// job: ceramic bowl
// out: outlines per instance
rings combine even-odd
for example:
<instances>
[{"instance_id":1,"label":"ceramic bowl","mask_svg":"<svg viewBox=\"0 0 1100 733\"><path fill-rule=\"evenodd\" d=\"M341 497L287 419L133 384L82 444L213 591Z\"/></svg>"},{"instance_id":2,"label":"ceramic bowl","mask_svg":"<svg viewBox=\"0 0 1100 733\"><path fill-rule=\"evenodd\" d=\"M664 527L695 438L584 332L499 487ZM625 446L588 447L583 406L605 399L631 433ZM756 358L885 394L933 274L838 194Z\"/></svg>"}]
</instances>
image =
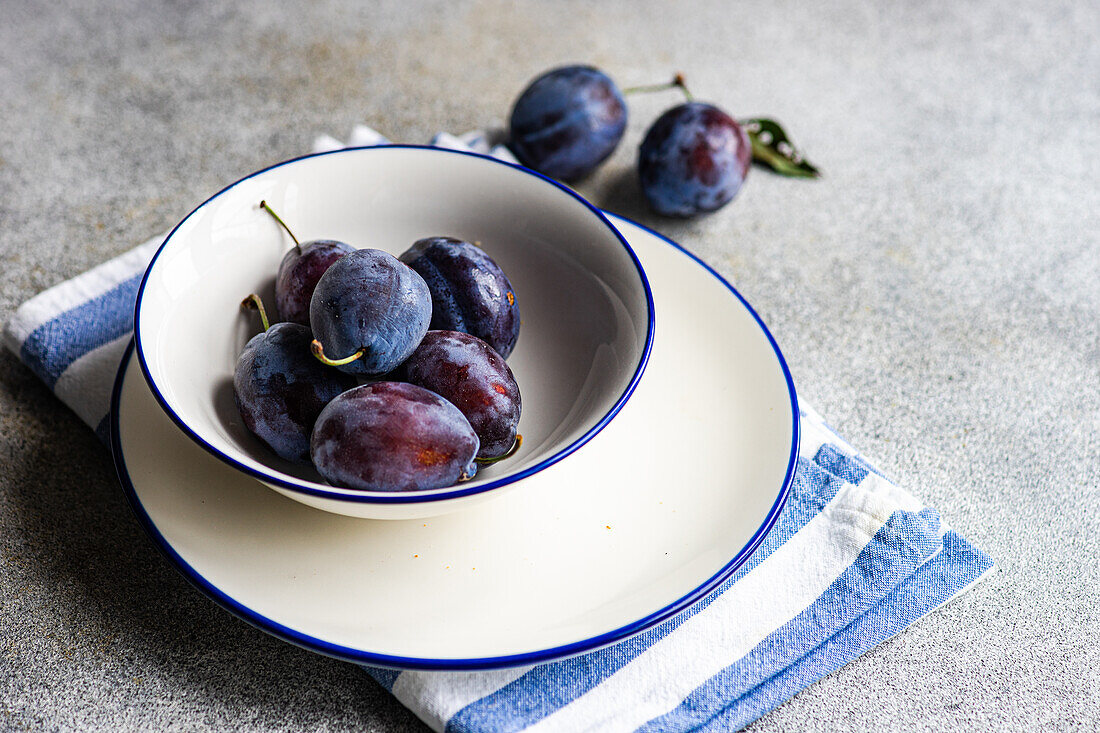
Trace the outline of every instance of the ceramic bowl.
<instances>
[{"instance_id":1,"label":"ceramic bowl","mask_svg":"<svg viewBox=\"0 0 1100 733\"><path fill-rule=\"evenodd\" d=\"M135 325L136 351L144 377L161 407L186 434L220 459L288 497L323 510L357 517L406 519L447 513L495 494L562 460L597 434L624 405L642 376L654 334L654 310L649 284L633 250L599 211L571 190L528 169L473 154L415 145L347 149L294 159L257 172L225 188L200 205L171 232L153 258L138 292ZM519 340L508 360L522 392L521 449L513 458L482 469L474 481L436 490L412 492L369 492L330 486L311 468L280 460L246 430L234 404L232 380L235 363L245 343L260 329L256 316L239 308L242 297L257 291L274 311L274 274L291 241L259 204L263 199L281 215L300 240L334 239L399 255L421 237L445 235L478 242L504 270L514 286L522 320Z\"/></svg>"}]
</instances>

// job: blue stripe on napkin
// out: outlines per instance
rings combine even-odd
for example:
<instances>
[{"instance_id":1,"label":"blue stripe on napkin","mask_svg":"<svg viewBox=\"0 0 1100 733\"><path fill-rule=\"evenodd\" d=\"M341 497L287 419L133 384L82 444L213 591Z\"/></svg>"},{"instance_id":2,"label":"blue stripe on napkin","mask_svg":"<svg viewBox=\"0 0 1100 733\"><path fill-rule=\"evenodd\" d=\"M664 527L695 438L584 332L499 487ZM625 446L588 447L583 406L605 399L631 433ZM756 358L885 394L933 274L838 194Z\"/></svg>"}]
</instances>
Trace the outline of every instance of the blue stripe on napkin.
<instances>
[{"instance_id":1,"label":"blue stripe on napkin","mask_svg":"<svg viewBox=\"0 0 1100 733\"><path fill-rule=\"evenodd\" d=\"M871 465L857 456L846 454L834 445L826 444L819 449L813 460L824 469L853 484L858 484L871 472L878 473Z\"/></svg>"},{"instance_id":2,"label":"blue stripe on napkin","mask_svg":"<svg viewBox=\"0 0 1100 733\"><path fill-rule=\"evenodd\" d=\"M127 279L100 295L58 315L34 329L26 338L20 349L20 358L52 389L58 379L71 364L85 354L122 336L133 330L133 314L137 292L143 272Z\"/></svg>"},{"instance_id":3,"label":"blue stripe on napkin","mask_svg":"<svg viewBox=\"0 0 1100 733\"><path fill-rule=\"evenodd\" d=\"M388 691L392 691L395 682L400 673L398 670L384 669L386 668L370 667L363 665L364 669L382 686Z\"/></svg>"}]
</instances>

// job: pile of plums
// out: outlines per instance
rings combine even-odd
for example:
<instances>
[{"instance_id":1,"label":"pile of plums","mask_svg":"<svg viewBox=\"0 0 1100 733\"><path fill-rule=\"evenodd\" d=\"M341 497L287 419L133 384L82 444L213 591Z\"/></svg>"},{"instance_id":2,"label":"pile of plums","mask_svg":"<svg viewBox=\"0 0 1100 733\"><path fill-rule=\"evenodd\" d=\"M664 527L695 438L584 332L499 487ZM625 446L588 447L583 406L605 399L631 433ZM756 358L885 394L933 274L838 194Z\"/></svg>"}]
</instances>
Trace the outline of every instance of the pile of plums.
<instances>
[{"instance_id":1,"label":"pile of plums","mask_svg":"<svg viewBox=\"0 0 1100 733\"><path fill-rule=\"evenodd\" d=\"M522 405L518 386L505 360L516 344L521 323L514 290L501 268L476 244L446 236L420 239L398 258L378 249L356 249L342 242L319 240L301 244L265 201L260 203L293 238L295 246L284 256L276 276L276 303L281 321L270 326L260 298L252 294L241 304L259 310L264 330L249 341L237 361L233 380L236 404L246 427L270 450L286 460L311 464L332 485L362 490L404 491L440 488L474 477L478 466L512 456L522 442L517 430Z\"/></svg>"},{"instance_id":2,"label":"pile of plums","mask_svg":"<svg viewBox=\"0 0 1100 733\"><path fill-rule=\"evenodd\" d=\"M622 92L606 74L593 67L572 65L554 69L533 80L515 102L510 119L510 147L524 165L552 177L571 183L589 174L614 151L626 130L627 110ZM752 146L745 130L732 117L714 105L689 100L665 112L650 127L639 149L638 170L642 190L652 209L662 215L684 217L720 209L737 195L748 173L752 157ZM684 86L682 76L671 84L658 87Z\"/></svg>"}]
</instances>

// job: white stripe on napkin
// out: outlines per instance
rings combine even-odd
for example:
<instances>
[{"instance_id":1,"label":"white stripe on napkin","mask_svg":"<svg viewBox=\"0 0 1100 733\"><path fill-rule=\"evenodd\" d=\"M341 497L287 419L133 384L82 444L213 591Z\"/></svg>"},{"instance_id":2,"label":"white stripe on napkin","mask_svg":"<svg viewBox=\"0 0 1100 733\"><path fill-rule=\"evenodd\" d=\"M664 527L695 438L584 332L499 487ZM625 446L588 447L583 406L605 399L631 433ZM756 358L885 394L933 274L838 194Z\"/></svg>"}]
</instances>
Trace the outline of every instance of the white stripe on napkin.
<instances>
[{"instance_id":1,"label":"white stripe on napkin","mask_svg":"<svg viewBox=\"0 0 1100 733\"><path fill-rule=\"evenodd\" d=\"M429 142L432 146L466 152L474 152L490 156L510 163L519 164L514 155L503 143L505 136L502 130L496 129L488 131L473 130L457 136L444 132L439 133ZM363 147L390 144L389 140L373 129L363 125L358 125L353 128L348 140L343 142L327 134L315 137L311 151L317 153L334 151L350 147Z\"/></svg>"},{"instance_id":2,"label":"white stripe on napkin","mask_svg":"<svg viewBox=\"0 0 1100 733\"><path fill-rule=\"evenodd\" d=\"M384 145L390 142L385 136L373 129L364 125L356 125L352 130L346 143L326 134L319 136L314 140L312 152L317 153L343 149L347 147L362 147Z\"/></svg>"},{"instance_id":3,"label":"white stripe on napkin","mask_svg":"<svg viewBox=\"0 0 1100 733\"><path fill-rule=\"evenodd\" d=\"M500 689L526 674L532 667L527 666L518 668L478 672L431 672L407 671L400 674L391 690L394 696L434 730L442 731L447 721L463 708Z\"/></svg>"},{"instance_id":4,"label":"white stripe on napkin","mask_svg":"<svg viewBox=\"0 0 1100 733\"><path fill-rule=\"evenodd\" d=\"M79 357L62 373L54 386L55 393L64 402L86 423L95 428L109 408L114 379L131 336L129 332L120 337Z\"/></svg>"}]
</instances>

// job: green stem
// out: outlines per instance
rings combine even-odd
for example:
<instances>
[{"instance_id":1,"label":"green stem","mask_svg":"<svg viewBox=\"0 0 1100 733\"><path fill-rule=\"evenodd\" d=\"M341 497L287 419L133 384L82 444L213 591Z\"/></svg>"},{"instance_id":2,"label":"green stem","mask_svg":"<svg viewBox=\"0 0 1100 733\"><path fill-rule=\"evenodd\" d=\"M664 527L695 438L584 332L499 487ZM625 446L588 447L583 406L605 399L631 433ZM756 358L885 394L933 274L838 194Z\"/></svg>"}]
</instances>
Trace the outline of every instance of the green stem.
<instances>
[{"instance_id":1,"label":"green stem","mask_svg":"<svg viewBox=\"0 0 1100 733\"><path fill-rule=\"evenodd\" d=\"M363 356L366 350L365 348L361 348L348 357L333 360L325 356L322 344L319 340L314 339L311 344L311 351L316 358L323 363L329 366L341 366L352 362Z\"/></svg>"},{"instance_id":2,"label":"green stem","mask_svg":"<svg viewBox=\"0 0 1100 733\"><path fill-rule=\"evenodd\" d=\"M516 438L511 448L506 453L496 457L490 458L475 458L475 462L481 465L489 465L504 460L513 456L517 453L521 446L523 441L522 435L517 434Z\"/></svg>"},{"instance_id":3,"label":"green stem","mask_svg":"<svg viewBox=\"0 0 1100 733\"><path fill-rule=\"evenodd\" d=\"M299 253L301 253L301 246L298 240L293 233L285 223L273 210L266 202L266 200L261 200L260 205L259 203L260 208L265 210L278 222L291 238L294 242Z\"/></svg>"},{"instance_id":4,"label":"green stem","mask_svg":"<svg viewBox=\"0 0 1100 733\"><path fill-rule=\"evenodd\" d=\"M259 295L253 293L246 297L241 303L241 307L246 309L257 310L260 316L262 325L265 332L270 328L270 323L265 310L262 300Z\"/></svg>"},{"instance_id":5,"label":"green stem","mask_svg":"<svg viewBox=\"0 0 1100 733\"><path fill-rule=\"evenodd\" d=\"M684 76L678 72L671 82L659 84L629 87L622 90L623 95L629 95L637 93L648 93L662 91L678 87L684 94L688 102L694 101L694 98L686 86Z\"/></svg>"}]
</instances>

